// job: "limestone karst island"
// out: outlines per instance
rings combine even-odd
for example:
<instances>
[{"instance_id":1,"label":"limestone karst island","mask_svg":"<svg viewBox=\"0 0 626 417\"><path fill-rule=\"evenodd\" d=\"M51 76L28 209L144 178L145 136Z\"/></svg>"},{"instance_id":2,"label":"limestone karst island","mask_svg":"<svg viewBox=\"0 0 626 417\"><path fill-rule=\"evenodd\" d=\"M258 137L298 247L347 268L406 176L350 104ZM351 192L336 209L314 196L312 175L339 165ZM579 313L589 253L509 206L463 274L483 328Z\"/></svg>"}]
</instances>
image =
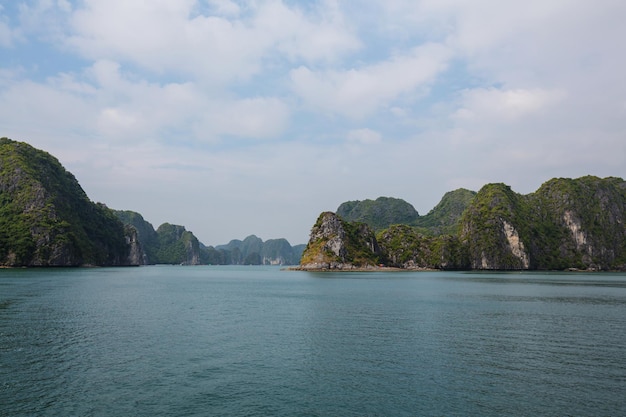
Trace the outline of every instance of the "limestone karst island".
<instances>
[{"instance_id":1,"label":"limestone karst island","mask_svg":"<svg viewBox=\"0 0 626 417\"><path fill-rule=\"evenodd\" d=\"M518 194L505 184L487 184L477 192L461 189L446 193L439 204L423 217L410 204L400 199L383 197L376 200L350 201L341 204L335 212L323 212L313 224L308 244L292 247L284 238L264 241L254 235L218 247L204 246L186 227L166 223L155 229L138 212L110 209L105 204L92 202L72 174L65 170L56 158L23 142L0 138L0 267L111 266L157 264L269 264L296 265L303 270L374 270L383 267L411 270L427 269L456 270L626 270L626 181L615 177L601 178L590 176L575 179L557 178L549 180L533 193L525 195Z\"/></svg>"}]
</instances>

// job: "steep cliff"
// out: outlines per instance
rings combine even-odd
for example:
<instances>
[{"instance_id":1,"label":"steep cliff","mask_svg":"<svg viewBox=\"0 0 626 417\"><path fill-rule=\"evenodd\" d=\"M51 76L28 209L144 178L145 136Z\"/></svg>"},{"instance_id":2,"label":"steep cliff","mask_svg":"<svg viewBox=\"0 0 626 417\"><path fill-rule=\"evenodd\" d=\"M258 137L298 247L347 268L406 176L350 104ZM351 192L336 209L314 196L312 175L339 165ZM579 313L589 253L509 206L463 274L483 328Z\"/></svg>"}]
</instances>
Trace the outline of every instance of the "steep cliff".
<instances>
[{"instance_id":1,"label":"steep cliff","mask_svg":"<svg viewBox=\"0 0 626 417\"><path fill-rule=\"evenodd\" d=\"M626 269L626 182L620 178L601 178L590 176L577 179L567 179L563 178L553 179L543 184L538 191L528 196L533 208L532 222L537 226L531 249L537 260L537 267L547 269L579 268L584 269Z\"/></svg>"},{"instance_id":2,"label":"steep cliff","mask_svg":"<svg viewBox=\"0 0 626 417\"><path fill-rule=\"evenodd\" d=\"M318 218L311 231L309 241L302 255L300 269L338 269L347 270L375 266L381 263L382 252L371 228L366 223L346 222L333 212L324 212Z\"/></svg>"},{"instance_id":3,"label":"steep cliff","mask_svg":"<svg viewBox=\"0 0 626 417\"><path fill-rule=\"evenodd\" d=\"M132 228L135 230L137 241L141 249L142 253L137 255L140 265L147 265L156 263L157 257L156 252L158 248L158 236L151 223L145 220L142 215L136 212L127 210L114 210L114 214L124 223L127 228Z\"/></svg>"},{"instance_id":4,"label":"steep cliff","mask_svg":"<svg viewBox=\"0 0 626 417\"><path fill-rule=\"evenodd\" d=\"M490 184L483 187L463 216L461 239L468 246L472 268L477 269L563 269L570 268L603 270L626 268L626 229L624 222L626 215L626 183L620 178L600 178L589 176L576 179L553 179L545 183L534 193L524 196L515 193L502 184Z\"/></svg>"},{"instance_id":5,"label":"steep cliff","mask_svg":"<svg viewBox=\"0 0 626 417\"><path fill-rule=\"evenodd\" d=\"M154 262L164 264L201 265L200 243L197 238L183 226L164 223L156 231L158 245L156 249Z\"/></svg>"},{"instance_id":6,"label":"steep cliff","mask_svg":"<svg viewBox=\"0 0 626 417\"><path fill-rule=\"evenodd\" d=\"M127 243L129 246L129 251L128 260L129 264L138 266L148 264L146 255L142 246L137 229L130 225L124 225L124 229Z\"/></svg>"},{"instance_id":7,"label":"steep cliff","mask_svg":"<svg viewBox=\"0 0 626 417\"><path fill-rule=\"evenodd\" d=\"M472 269L484 269L505 270L526 269L530 267L529 247L524 242L529 242L531 225L529 221L529 207L527 199L511 190L511 188L503 184L488 184L481 189L463 215L460 236L461 241L466 245L468 250Z\"/></svg>"},{"instance_id":8,"label":"steep cliff","mask_svg":"<svg viewBox=\"0 0 626 417\"><path fill-rule=\"evenodd\" d=\"M518 194L505 184L487 184L477 193L465 190L458 190L445 196L441 203L426 216L420 217L411 224L396 224L380 231L376 237L378 249L372 250L367 240L353 239L351 230L357 230L362 224L347 222L332 213L322 213L312 230L310 239L301 261L304 269L338 269L352 265L349 253L375 254L377 261L385 265L409 269L431 268L442 269L508 270L554 270L573 269L596 270L626 270L626 184L623 179L588 176L576 179L553 179L545 183L534 193L526 195ZM371 223L380 225L389 221L387 214L380 220L367 218ZM381 200L377 207L382 210L385 200ZM349 201L345 209L355 209ZM361 264L373 263L371 258Z\"/></svg>"},{"instance_id":9,"label":"steep cliff","mask_svg":"<svg viewBox=\"0 0 626 417\"><path fill-rule=\"evenodd\" d=\"M124 226L106 206L91 202L73 175L64 169L56 158L25 143L0 138L0 266L68 266L91 265L131 265L129 258L131 236L126 236Z\"/></svg>"}]
</instances>

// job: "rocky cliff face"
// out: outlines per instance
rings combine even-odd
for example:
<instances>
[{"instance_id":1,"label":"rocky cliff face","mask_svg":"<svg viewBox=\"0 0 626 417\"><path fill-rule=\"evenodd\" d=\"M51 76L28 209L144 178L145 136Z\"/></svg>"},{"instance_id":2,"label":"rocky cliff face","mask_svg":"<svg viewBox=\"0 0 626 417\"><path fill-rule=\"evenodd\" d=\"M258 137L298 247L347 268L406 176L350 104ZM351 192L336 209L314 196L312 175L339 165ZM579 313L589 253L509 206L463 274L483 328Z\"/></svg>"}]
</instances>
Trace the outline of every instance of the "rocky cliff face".
<instances>
[{"instance_id":1,"label":"rocky cliff face","mask_svg":"<svg viewBox=\"0 0 626 417\"><path fill-rule=\"evenodd\" d=\"M626 183L620 178L600 178L589 176L576 179L554 179L545 183L534 193L527 195L518 194L505 184L487 184L475 195L464 191L458 207L468 204L458 221L455 215L441 217L448 219L446 223L437 220L441 226L425 229L408 224L392 226L379 232L376 239L354 237L367 235L367 231L359 232L362 225L343 221L341 217L329 212L321 214L311 232L311 236L300 265L305 269L338 269L351 267L353 253L376 255L376 262L407 269L433 268L440 269L513 270L556 270L573 269L596 270L626 270ZM434 230L458 230L458 234L434 234ZM362 264L374 264L372 257Z\"/></svg>"},{"instance_id":2,"label":"rocky cliff face","mask_svg":"<svg viewBox=\"0 0 626 417\"><path fill-rule=\"evenodd\" d=\"M374 266L380 264L382 252L372 230L366 224L345 222L333 212L324 212L319 217L311 231L309 242L303 253L300 265L300 269L339 269L346 270Z\"/></svg>"},{"instance_id":3,"label":"rocky cliff face","mask_svg":"<svg viewBox=\"0 0 626 417\"><path fill-rule=\"evenodd\" d=\"M619 178L584 177L577 179L554 179L547 182L536 192L525 196L515 193L508 187L501 184L491 184L483 187L470 207L463 215L461 239L469 247L472 269L565 269L569 268L601 270L612 269L624 269L626 264L626 230L624 224L626 212L626 184Z\"/></svg>"},{"instance_id":4,"label":"rocky cliff face","mask_svg":"<svg viewBox=\"0 0 626 417\"><path fill-rule=\"evenodd\" d=\"M140 265L159 264L170 264L197 265L210 263L206 260L208 255L207 250L190 231L183 226L164 223L156 231L151 223L147 222L138 212L126 211L115 211L115 215L129 228L135 231L136 244L134 250L132 259ZM130 239L131 246L134 241Z\"/></svg>"},{"instance_id":5,"label":"rocky cliff face","mask_svg":"<svg viewBox=\"0 0 626 417\"><path fill-rule=\"evenodd\" d=\"M528 237L527 209L524 198L511 190L511 188L503 184L488 184L481 189L472 203L463 214L460 238L469 250L471 269L504 270L528 269L530 265L529 254L524 242Z\"/></svg>"},{"instance_id":6,"label":"rocky cliff face","mask_svg":"<svg viewBox=\"0 0 626 417\"><path fill-rule=\"evenodd\" d=\"M156 263L170 264L201 265L200 244L197 238L183 226L164 223L156 230L158 245L156 252Z\"/></svg>"},{"instance_id":7,"label":"rocky cliff face","mask_svg":"<svg viewBox=\"0 0 626 417\"><path fill-rule=\"evenodd\" d=\"M534 224L538 226L536 243L533 248L540 267L546 268L615 269L626 269L626 226L624 222L626 218L626 183L620 178L600 178L589 176L577 179L554 179L544 183L538 191L528 196L530 203L534 209L532 219Z\"/></svg>"},{"instance_id":8,"label":"rocky cliff face","mask_svg":"<svg viewBox=\"0 0 626 417\"><path fill-rule=\"evenodd\" d=\"M66 171L56 158L25 143L12 141L6 138L0 138L0 266L68 266L91 265L129 265L129 249L123 225L106 206L90 201L72 174Z\"/></svg>"},{"instance_id":9,"label":"rocky cliff face","mask_svg":"<svg viewBox=\"0 0 626 417\"><path fill-rule=\"evenodd\" d=\"M130 250L138 252L133 255L133 259L137 260L137 265L147 265L155 263L156 255L155 251L158 246L158 237L156 232L151 223L147 222L142 215L136 212L127 210L113 210L116 216L125 226L125 230L129 230L132 236L127 233L128 239L131 244L136 240L136 245Z\"/></svg>"},{"instance_id":10,"label":"rocky cliff face","mask_svg":"<svg viewBox=\"0 0 626 417\"><path fill-rule=\"evenodd\" d=\"M128 264L136 266L143 265L147 265L148 263L147 255L145 253L141 244L137 230L133 226L129 225L125 225L124 228L127 243L129 247Z\"/></svg>"}]
</instances>

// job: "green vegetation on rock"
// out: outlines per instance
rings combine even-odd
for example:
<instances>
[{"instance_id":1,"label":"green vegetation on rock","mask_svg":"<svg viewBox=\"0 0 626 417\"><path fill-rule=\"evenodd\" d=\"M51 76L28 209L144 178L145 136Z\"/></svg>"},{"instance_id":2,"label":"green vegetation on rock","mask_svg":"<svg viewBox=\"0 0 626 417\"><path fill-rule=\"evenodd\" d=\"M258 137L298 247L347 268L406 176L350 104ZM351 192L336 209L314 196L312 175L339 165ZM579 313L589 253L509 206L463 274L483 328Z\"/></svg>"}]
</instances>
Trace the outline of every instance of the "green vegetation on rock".
<instances>
[{"instance_id":1,"label":"green vegetation on rock","mask_svg":"<svg viewBox=\"0 0 626 417\"><path fill-rule=\"evenodd\" d=\"M307 269L351 269L379 265L382 261L381 252L372 229L366 223L344 221L340 216L330 212L324 212L319 217L312 229L310 239L302 255L300 265Z\"/></svg>"},{"instance_id":2,"label":"green vegetation on rock","mask_svg":"<svg viewBox=\"0 0 626 417\"><path fill-rule=\"evenodd\" d=\"M341 204L337 210L337 215L348 222L359 222L368 224L374 231L380 231L394 224L413 224L420 216L413 206L401 199L386 197L380 197L375 200L349 201Z\"/></svg>"},{"instance_id":3,"label":"green vegetation on rock","mask_svg":"<svg viewBox=\"0 0 626 417\"><path fill-rule=\"evenodd\" d=\"M350 219L363 220L378 231L376 243L381 251L375 252L384 265L410 269L422 268L512 270L530 269L549 270L577 269L594 270L626 270L626 184L622 178L585 176L577 179L558 178L547 181L534 193L526 195L518 194L505 184L487 184L477 193L462 189L447 193L438 205L425 216L404 216L398 213L408 206L397 199L381 198L373 202L369 200L343 203L339 209ZM310 241L300 263L310 269L333 262L336 269L342 269L341 262L350 264L351 260L345 255L346 247L353 253L371 253L372 241L365 245L349 239L346 231L359 226L356 222L341 220L341 233L325 234L319 232L321 222L332 224L334 213L322 213L312 230ZM332 248L343 248L344 255Z\"/></svg>"},{"instance_id":4,"label":"green vegetation on rock","mask_svg":"<svg viewBox=\"0 0 626 417\"><path fill-rule=\"evenodd\" d=\"M25 143L13 141L7 138L0 138L0 265L11 266L67 266L90 265L128 265L129 246L125 234L124 226L106 206L91 202L72 174L65 170L56 158Z\"/></svg>"},{"instance_id":5,"label":"green vegetation on rock","mask_svg":"<svg viewBox=\"0 0 626 417\"><path fill-rule=\"evenodd\" d=\"M430 235L453 235L457 234L460 221L462 214L471 203L476 196L476 192L465 189L458 189L446 193L441 200L427 215L418 217L413 223L409 223L426 230Z\"/></svg>"},{"instance_id":6,"label":"green vegetation on rock","mask_svg":"<svg viewBox=\"0 0 626 417\"><path fill-rule=\"evenodd\" d=\"M101 204L91 202L73 175L64 169L56 158L25 143L0 137L0 266L70 266L93 265L198 264L227 264L238 263L261 264L296 264L300 257L305 245L293 247L284 239L276 239L265 242L254 236L247 237L243 243L244 247L231 250L203 246L192 233L181 226L164 223L157 230L138 213L126 210L114 211Z\"/></svg>"},{"instance_id":7,"label":"green vegetation on rock","mask_svg":"<svg viewBox=\"0 0 626 417\"><path fill-rule=\"evenodd\" d=\"M385 265L408 269L417 269L421 268L432 269L443 269L450 270L465 269L469 267L468 255L457 237L447 235L435 236L421 234L420 229L406 225L394 225L378 234L377 239L387 261Z\"/></svg>"},{"instance_id":8,"label":"green vegetation on rock","mask_svg":"<svg viewBox=\"0 0 626 417\"><path fill-rule=\"evenodd\" d=\"M507 240L506 229L512 227L522 242L527 241L530 237L530 224L525 220L529 218L529 206L526 198L512 191L510 187L502 183L485 185L478 193L464 213L461 220L462 228L460 235L461 241L467 245L473 269L527 269L530 265L524 263L526 258L517 256L511 251Z\"/></svg>"}]
</instances>

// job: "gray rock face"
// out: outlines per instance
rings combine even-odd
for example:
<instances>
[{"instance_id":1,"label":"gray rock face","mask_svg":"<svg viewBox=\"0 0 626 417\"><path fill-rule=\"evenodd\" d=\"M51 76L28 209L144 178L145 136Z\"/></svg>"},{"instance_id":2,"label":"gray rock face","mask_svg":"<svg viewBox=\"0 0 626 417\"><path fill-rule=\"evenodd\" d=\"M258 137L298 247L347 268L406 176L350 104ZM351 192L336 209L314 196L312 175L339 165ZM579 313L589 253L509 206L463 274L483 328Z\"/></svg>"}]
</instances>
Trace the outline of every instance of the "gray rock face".
<instances>
[{"instance_id":1,"label":"gray rock face","mask_svg":"<svg viewBox=\"0 0 626 417\"><path fill-rule=\"evenodd\" d=\"M345 222L333 212L324 212L319 217L311 232L309 242L302 256L300 268L306 270L333 269L348 270L357 268L361 269L378 264L381 252L373 232L366 224L355 224Z\"/></svg>"},{"instance_id":2,"label":"gray rock face","mask_svg":"<svg viewBox=\"0 0 626 417\"><path fill-rule=\"evenodd\" d=\"M136 266L143 265L147 265L148 263L147 255L145 253L140 242L138 234L137 229L130 225L125 225L124 229L127 243L129 246L128 265Z\"/></svg>"},{"instance_id":3,"label":"gray rock face","mask_svg":"<svg viewBox=\"0 0 626 417\"><path fill-rule=\"evenodd\" d=\"M615 177L602 178L587 176L576 179L558 178L544 183L536 192L526 195L518 194L505 184L487 184L476 194L465 192L467 205L458 223L454 221L448 225L458 224L453 233L443 234L425 233L409 224L395 224L379 232L377 240L365 224L347 222L340 216L327 212L321 214L311 232L311 237L301 260L301 269L348 269L380 264L405 269L545 270L579 269L584 270L626 270L626 181ZM347 202L344 208L352 207Z\"/></svg>"},{"instance_id":4,"label":"gray rock face","mask_svg":"<svg viewBox=\"0 0 626 417\"><path fill-rule=\"evenodd\" d=\"M472 269L497 269L502 270L525 269L553 270L572 269L601 270L626 270L626 228L624 222L626 215L626 183L620 178L600 178L588 176L576 179L553 179L545 183L534 193L527 195L519 195L503 184L489 184L484 187L463 215L461 238L468 248Z\"/></svg>"}]
</instances>

